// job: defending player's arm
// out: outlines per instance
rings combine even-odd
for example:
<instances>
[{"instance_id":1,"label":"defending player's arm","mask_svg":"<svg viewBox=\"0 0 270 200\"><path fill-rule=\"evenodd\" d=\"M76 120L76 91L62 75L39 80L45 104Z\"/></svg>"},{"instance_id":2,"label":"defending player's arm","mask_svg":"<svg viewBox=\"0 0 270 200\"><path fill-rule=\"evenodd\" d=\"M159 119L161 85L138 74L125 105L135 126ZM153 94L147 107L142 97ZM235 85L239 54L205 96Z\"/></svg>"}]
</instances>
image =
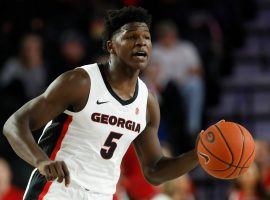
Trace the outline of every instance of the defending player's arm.
<instances>
[{"instance_id":1,"label":"defending player's arm","mask_svg":"<svg viewBox=\"0 0 270 200\"><path fill-rule=\"evenodd\" d=\"M3 132L14 150L21 158L39 170L41 174L45 175L47 180L53 180L58 178L58 182L62 182L65 178L65 184L68 185L70 180L69 173L66 164L62 161L51 161L49 158L36 143L34 139L31 131L36 130L44 126L49 121L67 109L68 106L72 106L76 108L82 107L83 101L87 101L85 98L89 92L90 80L83 70L77 69L63 74L52 83L43 94L28 102L12 115L6 122L4 126Z\"/></svg>"},{"instance_id":2,"label":"defending player's arm","mask_svg":"<svg viewBox=\"0 0 270 200\"><path fill-rule=\"evenodd\" d=\"M164 182L178 177L186 173L195 167L198 163L198 161L195 150L186 153L174 158L170 158L163 156L161 148L157 134L160 120L160 112L158 103L151 93L149 93L147 108L147 124L145 130L135 139L133 143L134 143L145 178L153 185L158 185Z\"/></svg>"}]
</instances>

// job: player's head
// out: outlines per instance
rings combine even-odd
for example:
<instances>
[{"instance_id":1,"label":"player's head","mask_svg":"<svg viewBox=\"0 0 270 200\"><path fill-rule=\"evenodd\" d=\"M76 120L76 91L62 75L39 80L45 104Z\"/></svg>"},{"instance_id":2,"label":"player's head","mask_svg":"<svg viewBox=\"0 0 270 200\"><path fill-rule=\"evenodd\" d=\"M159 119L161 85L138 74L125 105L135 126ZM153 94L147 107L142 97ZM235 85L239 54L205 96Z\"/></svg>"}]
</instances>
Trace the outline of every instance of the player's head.
<instances>
[{"instance_id":1,"label":"player's head","mask_svg":"<svg viewBox=\"0 0 270 200\"><path fill-rule=\"evenodd\" d=\"M111 57L117 62L121 62L125 64L130 66L135 69L142 69L146 67L148 63L152 48L151 37L150 33L151 15L149 15L145 9L138 7L125 7L119 10L111 10L107 12L107 16L105 18L105 29L103 35L103 48L108 51Z\"/></svg>"}]
</instances>

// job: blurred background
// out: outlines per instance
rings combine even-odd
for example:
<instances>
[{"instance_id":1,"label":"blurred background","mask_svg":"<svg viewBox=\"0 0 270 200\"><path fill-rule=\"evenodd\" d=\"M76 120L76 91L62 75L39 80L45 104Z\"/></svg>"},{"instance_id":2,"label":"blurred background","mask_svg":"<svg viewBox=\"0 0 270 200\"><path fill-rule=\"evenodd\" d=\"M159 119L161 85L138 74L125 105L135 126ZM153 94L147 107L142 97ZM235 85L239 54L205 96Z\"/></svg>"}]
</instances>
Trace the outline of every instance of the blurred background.
<instances>
[{"instance_id":1,"label":"blurred background","mask_svg":"<svg viewBox=\"0 0 270 200\"><path fill-rule=\"evenodd\" d=\"M147 184L142 176L133 147L129 149L122 163L122 175L119 182L115 199L154 200L249 200L270 199L270 157L269 152L270 128L270 0L158 0L152 1L138 0L22 0L0 0L0 90L1 94L0 109L0 122L1 128L10 115L25 103L43 92L50 82L63 72L85 64L106 61L107 55L103 52L101 39L104 13L109 9L116 9L131 5L144 7L153 15L153 21L151 29L153 46L152 58L149 66L141 75L151 91L155 93L159 101L161 109L161 122L159 132L159 136L165 155L178 155L191 149L195 137L201 130L222 119L240 123L248 129L256 140L256 161L247 173L237 180L225 181L212 178L199 167L186 175L157 187ZM0 200L11 200L22 199L32 168L15 154L2 134L0 134ZM40 130L33 135L37 140L40 135Z\"/></svg>"}]
</instances>

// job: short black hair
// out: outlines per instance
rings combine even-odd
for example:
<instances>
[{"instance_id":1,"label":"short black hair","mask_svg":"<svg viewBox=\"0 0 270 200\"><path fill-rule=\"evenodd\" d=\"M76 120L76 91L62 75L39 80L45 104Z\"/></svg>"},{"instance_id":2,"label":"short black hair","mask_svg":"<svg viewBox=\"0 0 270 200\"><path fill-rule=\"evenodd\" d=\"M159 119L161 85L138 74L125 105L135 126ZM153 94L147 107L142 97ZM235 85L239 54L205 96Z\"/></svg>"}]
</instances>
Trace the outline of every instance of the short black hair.
<instances>
[{"instance_id":1,"label":"short black hair","mask_svg":"<svg viewBox=\"0 0 270 200\"><path fill-rule=\"evenodd\" d=\"M119 28L128 23L135 22L145 22L150 30L150 27L152 18L150 14L148 14L147 10L141 7L137 7L131 6L128 7L123 7L122 9L116 10L109 10L106 15L104 19L104 26L105 26L102 38L103 44L103 48L106 52L107 50L107 41L111 39L113 35Z\"/></svg>"}]
</instances>

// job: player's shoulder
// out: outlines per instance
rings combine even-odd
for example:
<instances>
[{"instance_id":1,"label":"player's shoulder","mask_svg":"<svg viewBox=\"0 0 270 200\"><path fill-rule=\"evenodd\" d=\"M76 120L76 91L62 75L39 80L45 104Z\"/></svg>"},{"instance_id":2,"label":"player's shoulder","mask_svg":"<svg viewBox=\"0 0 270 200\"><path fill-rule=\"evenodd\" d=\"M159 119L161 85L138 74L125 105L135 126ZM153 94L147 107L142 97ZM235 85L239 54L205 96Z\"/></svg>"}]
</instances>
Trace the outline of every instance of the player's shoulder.
<instances>
[{"instance_id":1,"label":"player's shoulder","mask_svg":"<svg viewBox=\"0 0 270 200\"><path fill-rule=\"evenodd\" d=\"M147 105L150 106L158 106L159 104L158 105L158 100L156 94L148 89L148 99L147 103L148 101Z\"/></svg>"},{"instance_id":2,"label":"player's shoulder","mask_svg":"<svg viewBox=\"0 0 270 200\"><path fill-rule=\"evenodd\" d=\"M72 70L67 71L60 75L59 79L63 81L66 84L71 84L80 85L89 84L90 82L90 78L87 72L81 67L78 67Z\"/></svg>"},{"instance_id":3,"label":"player's shoulder","mask_svg":"<svg viewBox=\"0 0 270 200\"><path fill-rule=\"evenodd\" d=\"M148 89L148 93L147 108L147 122L158 122L159 120L160 114L160 110L158 100L156 96L156 94L149 90ZM156 124L158 123L153 123Z\"/></svg>"},{"instance_id":4,"label":"player's shoulder","mask_svg":"<svg viewBox=\"0 0 270 200\"><path fill-rule=\"evenodd\" d=\"M158 103L156 96L156 94L152 91L148 89L148 103Z\"/></svg>"},{"instance_id":5,"label":"player's shoulder","mask_svg":"<svg viewBox=\"0 0 270 200\"><path fill-rule=\"evenodd\" d=\"M73 93L75 96L77 93L81 93L83 95L84 93L88 94L87 93L89 90L91 85L91 81L89 76L86 71L80 68L75 68L75 69L67 71L63 73L51 83L47 91L55 90L60 91L62 92L60 93Z\"/></svg>"}]
</instances>

